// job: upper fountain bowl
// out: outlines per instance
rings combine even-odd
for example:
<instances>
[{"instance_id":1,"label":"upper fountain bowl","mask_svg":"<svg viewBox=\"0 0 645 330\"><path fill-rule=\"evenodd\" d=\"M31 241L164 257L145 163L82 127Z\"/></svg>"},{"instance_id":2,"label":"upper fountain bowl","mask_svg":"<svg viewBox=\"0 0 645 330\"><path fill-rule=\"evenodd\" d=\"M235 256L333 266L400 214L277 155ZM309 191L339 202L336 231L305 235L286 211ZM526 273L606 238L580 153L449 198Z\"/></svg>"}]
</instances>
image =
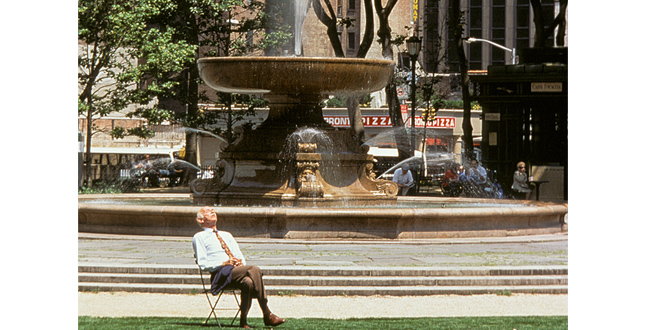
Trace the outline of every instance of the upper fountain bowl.
<instances>
[{"instance_id":1,"label":"upper fountain bowl","mask_svg":"<svg viewBox=\"0 0 645 330\"><path fill-rule=\"evenodd\" d=\"M358 58L323 58L301 57L210 57L198 59L199 74L208 86L218 91L229 93L258 94L323 94L368 93L383 89L391 79L394 72L395 62L387 60L366 59Z\"/></svg>"}]
</instances>

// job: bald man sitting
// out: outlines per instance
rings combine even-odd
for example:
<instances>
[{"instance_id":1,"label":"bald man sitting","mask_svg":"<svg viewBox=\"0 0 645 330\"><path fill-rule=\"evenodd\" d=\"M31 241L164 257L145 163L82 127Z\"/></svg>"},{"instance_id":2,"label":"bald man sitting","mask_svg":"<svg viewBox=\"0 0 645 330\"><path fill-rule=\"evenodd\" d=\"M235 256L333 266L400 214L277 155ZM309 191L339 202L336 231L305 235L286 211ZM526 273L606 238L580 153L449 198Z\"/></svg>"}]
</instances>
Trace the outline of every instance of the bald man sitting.
<instances>
[{"instance_id":1,"label":"bald man sitting","mask_svg":"<svg viewBox=\"0 0 645 330\"><path fill-rule=\"evenodd\" d=\"M251 306L252 298L256 298L261 308L266 326L278 326L286 321L271 312L268 306L268 301L260 269L256 266L247 266L246 261L236 241L230 233L216 230L217 216L214 208L205 205L197 214L196 221L205 229L193 236L193 247L199 268L211 272L211 293L216 294L225 287L241 289L241 296L240 327L245 328L251 328L247 323L247 316Z\"/></svg>"}]
</instances>

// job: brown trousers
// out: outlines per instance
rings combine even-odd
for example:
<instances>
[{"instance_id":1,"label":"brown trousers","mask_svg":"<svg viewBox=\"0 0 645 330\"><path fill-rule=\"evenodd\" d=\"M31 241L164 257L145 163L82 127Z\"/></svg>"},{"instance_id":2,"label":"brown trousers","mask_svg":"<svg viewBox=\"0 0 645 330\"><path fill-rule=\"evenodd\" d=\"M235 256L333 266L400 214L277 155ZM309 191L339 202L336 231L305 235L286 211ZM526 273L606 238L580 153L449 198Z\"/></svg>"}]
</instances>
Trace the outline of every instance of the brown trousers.
<instances>
[{"instance_id":1,"label":"brown trousers","mask_svg":"<svg viewBox=\"0 0 645 330\"><path fill-rule=\"evenodd\" d=\"M232 280L228 287L233 287L241 290L241 299L240 308L241 306L240 318L241 324L246 324L246 319L252 303L252 298L256 298L261 308L263 315L267 316L271 313L268 307L268 301L263 282L261 270L256 266L238 266L233 269L232 274Z\"/></svg>"}]
</instances>

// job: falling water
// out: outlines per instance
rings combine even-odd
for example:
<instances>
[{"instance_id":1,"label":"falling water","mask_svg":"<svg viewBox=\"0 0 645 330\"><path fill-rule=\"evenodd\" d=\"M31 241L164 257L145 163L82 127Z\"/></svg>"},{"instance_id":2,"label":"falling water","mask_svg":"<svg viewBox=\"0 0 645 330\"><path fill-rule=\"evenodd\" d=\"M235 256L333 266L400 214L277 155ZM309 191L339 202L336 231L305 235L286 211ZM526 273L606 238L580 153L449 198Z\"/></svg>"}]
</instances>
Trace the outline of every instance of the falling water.
<instances>
[{"instance_id":1,"label":"falling water","mask_svg":"<svg viewBox=\"0 0 645 330\"><path fill-rule=\"evenodd\" d=\"M282 167L282 175L290 176L295 171L296 165L296 155L298 152L298 143L315 143L317 147L315 152L321 154L320 173L330 173L333 169L339 165L338 161L333 156L335 148L333 140L326 131L317 128L307 127L299 128L288 136L284 143L280 156L281 161L286 165Z\"/></svg>"},{"instance_id":2,"label":"falling water","mask_svg":"<svg viewBox=\"0 0 645 330\"><path fill-rule=\"evenodd\" d=\"M294 0L295 23L294 32L294 43L295 41L294 51L296 56L300 56L302 47L302 31L307 11L310 5L312 0Z\"/></svg>"},{"instance_id":3,"label":"falling water","mask_svg":"<svg viewBox=\"0 0 645 330\"><path fill-rule=\"evenodd\" d=\"M225 139L220 136L208 131L197 129L185 127L179 129L186 133L190 132L197 133L205 134L216 138L226 143L228 143Z\"/></svg>"},{"instance_id":4,"label":"falling water","mask_svg":"<svg viewBox=\"0 0 645 330\"><path fill-rule=\"evenodd\" d=\"M302 127L304 128L299 128L290 135L287 139L288 143L317 143L319 148L322 148L324 150L329 149L333 147L333 142L327 133L323 130L317 128L307 127Z\"/></svg>"},{"instance_id":5,"label":"falling water","mask_svg":"<svg viewBox=\"0 0 645 330\"><path fill-rule=\"evenodd\" d=\"M422 158L417 156L413 156L401 161L393 166L389 169L382 173L377 179L382 179L382 178L385 174L392 173L397 169L403 166L404 164L411 165L415 163L421 163L423 162Z\"/></svg>"},{"instance_id":6,"label":"falling water","mask_svg":"<svg viewBox=\"0 0 645 330\"><path fill-rule=\"evenodd\" d=\"M282 150L280 154L280 159L287 161L294 159L295 155L298 151L298 143L317 143L317 152L323 154L331 154L334 146L333 141L325 131L320 129L308 127L302 127L304 128L299 128L288 136L285 142Z\"/></svg>"}]
</instances>

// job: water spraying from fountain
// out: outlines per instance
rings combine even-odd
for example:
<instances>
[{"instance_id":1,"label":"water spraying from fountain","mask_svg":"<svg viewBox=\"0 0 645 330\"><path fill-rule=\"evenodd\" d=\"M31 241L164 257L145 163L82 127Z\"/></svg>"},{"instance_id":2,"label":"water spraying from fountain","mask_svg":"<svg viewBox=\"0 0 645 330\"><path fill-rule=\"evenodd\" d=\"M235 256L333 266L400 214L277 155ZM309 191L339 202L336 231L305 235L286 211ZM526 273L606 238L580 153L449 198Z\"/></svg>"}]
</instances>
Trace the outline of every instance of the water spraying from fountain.
<instances>
[{"instance_id":1,"label":"water spraying from fountain","mask_svg":"<svg viewBox=\"0 0 645 330\"><path fill-rule=\"evenodd\" d=\"M302 56L302 48L303 28L305 17L312 0L294 0L295 23L294 30L294 52L296 56Z\"/></svg>"},{"instance_id":2,"label":"water spraying from fountain","mask_svg":"<svg viewBox=\"0 0 645 330\"><path fill-rule=\"evenodd\" d=\"M195 133L204 134L218 139L227 144L229 143L222 137L209 131L192 128L187 127L183 127L179 129L185 133L191 132Z\"/></svg>"}]
</instances>

